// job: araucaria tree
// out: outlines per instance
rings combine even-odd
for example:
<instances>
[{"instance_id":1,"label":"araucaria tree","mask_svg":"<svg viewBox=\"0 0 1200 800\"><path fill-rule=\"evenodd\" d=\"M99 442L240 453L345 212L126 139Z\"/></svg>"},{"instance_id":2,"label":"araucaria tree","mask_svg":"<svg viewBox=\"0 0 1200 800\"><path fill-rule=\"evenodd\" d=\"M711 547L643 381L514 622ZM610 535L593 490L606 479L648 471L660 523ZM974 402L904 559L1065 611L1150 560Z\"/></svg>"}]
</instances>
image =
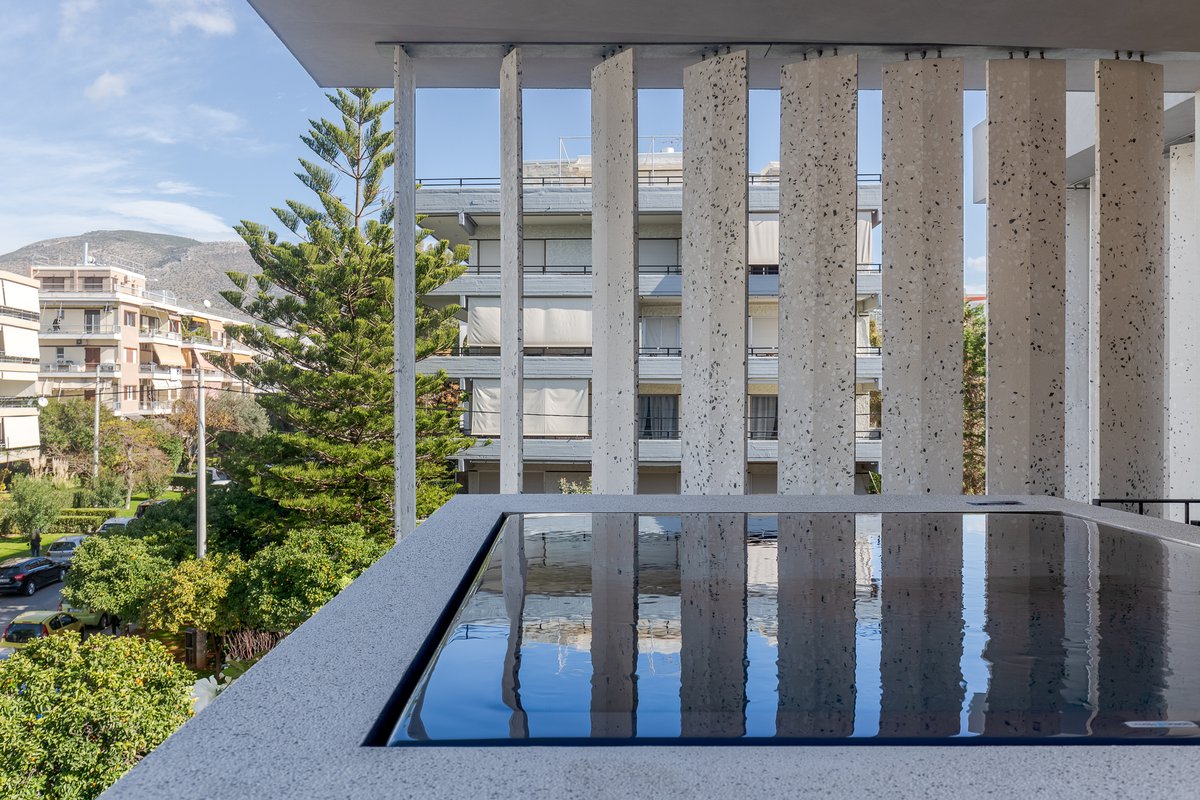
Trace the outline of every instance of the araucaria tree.
<instances>
[{"instance_id":1,"label":"araucaria tree","mask_svg":"<svg viewBox=\"0 0 1200 800\"><path fill-rule=\"evenodd\" d=\"M231 328L231 334L263 354L252 363L237 367L239 375L264 391L258 399L278 429L257 441L261 450L252 461L255 490L313 518L337 523L357 522L380 534L390 528L393 477L392 460L393 266L392 205L383 188L393 157L393 131L384 122L391 103L374 101L374 90L358 89L328 95L340 117L310 121L309 133L301 138L318 158L301 160L297 178L317 198L314 206L290 199L273 213L297 241L284 241L265 225L244 221L237 228L262 272L258 275L228 274L238 288L222 295L258 323ZM471 442L459 433L455 409L462 396L443 374L421 378L418 384L418 493L426 502L417 512L429 512L453 493L453 469L447 457ZM420 246L414 255L418 296L462 273L465 251L440 243ZM448 345L454 338L453 308L434 309L417 301L417 358Z\"/></svg>"}]
</instances>

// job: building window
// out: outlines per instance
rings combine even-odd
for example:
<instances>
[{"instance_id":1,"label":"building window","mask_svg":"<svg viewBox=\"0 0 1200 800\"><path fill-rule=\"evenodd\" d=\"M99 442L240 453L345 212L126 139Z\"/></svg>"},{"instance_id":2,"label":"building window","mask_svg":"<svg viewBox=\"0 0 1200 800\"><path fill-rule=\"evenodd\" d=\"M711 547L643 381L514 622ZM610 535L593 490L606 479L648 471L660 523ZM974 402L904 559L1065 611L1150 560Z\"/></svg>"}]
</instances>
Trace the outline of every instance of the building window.
<instances>
[{"instance_id":1,"label":"building window","mask_svg":"<svg viewBox=\"0 0 1200 800\"><path fill-rule=\"evenodd\" d=\"M87 276L83 278L83 289L86 291L102 291L104 288L104 280L102 277L92 276Z\"/></svg>"},{"instance_id":2,"label":"building window","mask_svg":"<svg viewBox=\"0 0 1200 800\"><path fill-rule=\"evenodd\" d=\"M125 348L125 363L130 364L134 364L138 362L138 350L134 348Z\"/></svg>"},{"instance_id":3,"label":"building window","mask_svg":"<svg viewBox=\"0 0 1200 800\"><path fill-rule=\"evenodd\" d=\"M640 349L642 355L659 356L677 356L681 355L680 346L680 328L681 318L677 316L645 316L640 319Z\"/></svg>"},{"instance_id":4,"label":"building window","mask_svg":"<svg viewBox=\"0 0 1200 800\"><path fill-rule=\"evenodd\" d=\"M100 330L100 311L97 309L89 309L84 311L84 333L98 333Z\"/></svg>"},{"instance_id":5,"label":"building window","mask_svg":"<svg viewBox=\"0 0 1200 800\"><path fill-rule=\"evenodd\" d=\"M41 289L45 291L65 291L65 277L43 277L41 280Z\"/></svg>"},{"instance_id":6,"label":"building window","mask_svg":"<svg viewBox=\"0 0 1200 800\"><path fill-rule=\"evenodd\" d=\"M169 322L169 328L168 328L171 333L180 333L180 320L172 319Z\"/></svg>"},{"instance_id":7,"label":"building window","mask_svg":"<svg viewBox=\"0 0 1200 800\"><path fill-rule=\"evenodd\" d=\"M639 395L639 423L638 427L640 439L679 439L678 403L680 399L677 395Z\"/></svg>"},{"instance_id":8,"label":"building window","mask_svg":"<svg viewBox=\"0 0 1200 800\"><path fill-rule=\"evenodd\" d=\"M62 362L66 360L65 355L65 347L55 347L55 360L58 362Z\"/></svg>"},{"instance_id":9,"label":"building window","mask_svg":"<svg viewBox=\"0 0 1200 800\"><path fill-rule=\"evenodd\" d=\"M85 355L84 358L86 367L94 369L100 364L100 355L101 349L98 347L85 347L84 350Z\"/></svg>"},{"instance_id":10,"label":"building window","mask_svg":"<svg viewBox=\"0 0 1200 800\"><path fill-rule=\"evenodd\" d=\"M774 440L778 438L777 414L778 398L774 395L751 395L749 399L748 430L750 439Z\"/></svg>"},{"instance_id":11,"label":"building window","mask_svg":"<svg viewBox=\"0 0 1200 800\"><path fill-rule=\"evenodd\" d=\"M137 326L137 313L133 311L124 311L124 326L135 327Z\"/></svg>"}]
</instances>

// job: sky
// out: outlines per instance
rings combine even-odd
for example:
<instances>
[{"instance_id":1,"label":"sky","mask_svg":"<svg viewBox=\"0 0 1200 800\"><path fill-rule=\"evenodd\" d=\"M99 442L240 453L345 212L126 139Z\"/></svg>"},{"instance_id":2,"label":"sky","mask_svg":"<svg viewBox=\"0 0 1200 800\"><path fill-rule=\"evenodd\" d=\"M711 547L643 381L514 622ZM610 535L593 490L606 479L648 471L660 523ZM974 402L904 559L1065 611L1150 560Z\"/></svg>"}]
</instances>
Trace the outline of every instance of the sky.
<instances>
[{"instance_id":1,"label":"sky","mask_svg":"<svg viewBox=\"0 0 1200 800\"><path fill-rule=\"evenodd\" d=\"M295 178L296 158L307 153L299 138L309 119L328 114L325 96L244 0L0 0L0 243L1 254L42 239L101 229L130 229L174 234L202 240L236 239L232 226L242 219L273 223L270 209L289 197L307 199ZM491 177L498 174L498 93L494 90L419 90L417 100L417 177ZM524 143L526 159L557 158L562 144L572 156L586 151L589 128L589 93L578 90L530 90L525 93ZM755 90L750 97L750 166L753 171L778 158L778 93ZM639 97L639 133L676 135L682 130L682 92L647 89ZM983 206L965 203L964 265L967 293L983 291L986 224ZM859 172L879 173L881 100L878 92L860 93ZM964 175L971 175L970 128L984 117L983 92L966 92L964 104Z\"/></svg>"}]
</instances>

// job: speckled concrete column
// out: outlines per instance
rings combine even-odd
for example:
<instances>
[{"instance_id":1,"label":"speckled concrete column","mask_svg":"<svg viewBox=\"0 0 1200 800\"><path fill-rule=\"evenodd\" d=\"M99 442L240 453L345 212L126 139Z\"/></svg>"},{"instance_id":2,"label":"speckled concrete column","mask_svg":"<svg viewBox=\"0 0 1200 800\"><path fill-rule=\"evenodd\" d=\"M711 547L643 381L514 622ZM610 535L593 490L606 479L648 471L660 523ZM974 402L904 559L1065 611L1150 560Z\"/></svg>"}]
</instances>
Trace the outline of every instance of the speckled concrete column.
<instances>
[{"instance_id":1,"label":"speckled concrete column","mask_svg":"<svg viewBox=\"0 0 1200 800\"><path fill-rule=\"evenodd\" d=\"M946 736L958 733L964 692L960 665L963 651L962 527L960 514L912 515L883 514L881 542L881 675L880 736Z\"/></svg>"},{"instance_id":2,"label":"speckled concrete column","mask_svg":"<svg viewBox=\"0 0 1200 800\"><path fill-rule=\"evenodd\" d=\"M415 71L411 59L401 46L394 47L394 120L395 159L393 168L395 209L394 228L393 300L396 317L393 333L394 353L393 357L394 515L394 536L398 541L416 528L415 323L415 265L412 255L416 246L414 222L416 214L415 192Z\"/></svg>"},{"instance_id":3,"label":"speckled concrete column","mask_svg":"<svg viewBox=\"0 0 1200 800\"><path fill-rule=\"evenodd\" d=\"M682 735L686 737L737 737L745 734L746 673L746 580L747 576L746 523L744 514L682 514L680 547L681 637L680 669L681 673L680 703Z\"/></svg>"},{"instance_id":4,"label":"speckled concrete column","mask_svg":"<svg viewBox=\"0 0 1200 800\"><path fill-rule=\"evenodd\" d=\"M638 463L638 404L637 177L637 95L634 51L625 51L599 64L592 72L592 257L593 272L592 319L592 489L599 494L636 494Z\"/></svg>"},{"instance_id":5,"label":"speckled concrete column","mask_svg":"<svg viewBox=\"0 0 1200 800\"><path fill-rule=\"evenodd\" d=\"M778 518L778 674L779 697L776 721L776 736L815 737L844 737L853 733L856 695L855 520L853 515L780 514Z\"/></svg>"},{"instance_id":6,"label":"speckled concrete column","mask_svg":"<svg viewBox=\"0 0 1200 800\"><path fill-rule=\"evenodd\" d=\"M1091 190L1087 188L1072 188L1067 191L1066 235L1066 261L1064 381L1065 392L1064 423L1064 498L1086 503L1093 497L1092 468L1093 433L1091 400L1093 372L1092 348L1095 283L1091 228L1092 206Z\"/></svg>"},{"instance_id":7,"label":"speckled concrete column","mask_svg":"<svg viewBox=\"0 0 1200 800\"><path fill-rule=\"evenodd\" d=\"M853 494L854 486L855 299L857 228L857 55L813 59L785 66L781 78L781 129L779 223L779 442L778 491L782 494Z\"/></svg>"},{"instance_id":8,"label":"speckled concrete column","mask_svg":"<svg viewBox=\"0 0 1200 800\"><path fill-rule=\"evenodd\" d=\"M985 632L989 638L982 657L991 665L983 732L991 736L1025 736L1052 735L1063 732L1064 713L1067 709L1065 679L1068 654L1065 643L1064 589L1064 518L1050 515L1000 515L990 516L987 523ZM1075 650L1070 656L1077 660L1081 654Z\"/></svg>"},{"instance_id":9,"label":"speckled concrete column","mask_svg":"<svg viewBox=\"0 0 1200 800\"><path fill-rule=\"evenodd\" d=\"M636 735L637 692L636 688L638 601L637 523L634 514L593 514L592 519L592 570L591 593L592 617L591 646L591 733L593 737L624 738Z\"/></svg>"},{"instance_id":10,"label":"speckled concrete column","mask_svg":"<svg viewBox=\"0 0 1200 800\"><path fill-rule=\"evenodd\" d=\"M1164 162L1162 65L1133 61L1098 61L1096 67L1097 129L1095 191L1098 202L1095 233L1099 275L1099 453L1098 470L1100 494L1107 497L1160 497L1164 489L1166 455L1164 425L1166 283L1164 258L1165 166Z\"/></svg>"},{"instance_id":11,"label":"speckled concrete column","mask_svg":"<svg viewBox=\"0 0 1200 800\"><path fill-rule=\"evenodd\" d=\"M681 489L684 494L744 494L746 464L747 226L748 187L747 173L748 73L745 51L709 59L684 69L684 125L682 225Z\"/></svg>"},{"instance_id":12,"label":"speckled concrete column","mask_svg":"<svg viewBox=\"0 0 1200 800\"><path fill-rule=\"evenodd\" d=\"M528 719L521 700L519 676L523 638L523 617L528 569L525 555L523 519L518 515L510 518L504 526L500 551L502 591L509 624L503 674L501 680L501 695L503 703L510 709L509 738L520 739L529 738Z\"/></svg>"},{"instance_id":13,"label":"speckled concrete column","mask_svg":"<svg viewBox=\"0 0 1200 800\"><path fill-rule=\"evenodd\" d=\"M501 316L501 366L500 492L506 494L522 493L523 489L523 298L524 288L522 246L523 232L522 52L515 47L502 61L500 76L500 168L501 175L500 204L501 229L500 234L501 262L500 270Z\"/></svg>"},{"instance_id":14,"label":"speckled concrete column","mask_svg":"<svg viewBox=\"0 0 1200 800\"><path fill-rule=\"evenodd\" d=\"M887 317L883 348L883 439L882 490L886 493L961 493L962 489L962 138L962 63L960 59L932 59L898 62L883 67L883 304Z\"/></svg>"},{"instance_id":15,"label":"speckled concrete column","mask_svg":"<svg viewBox=\"0 0 1200 800\"><path fill-rule=\"evenodd\" d=\"M987 61L988 122L987 353L987 492L995 494L1045 494L1061 497L1064 487L1065 208L1065 123L1066 105L1065 62L1060 60L1013 59Z\"/></svg>"},{"instance_id":16,"label":"speckled concrete column","mask_svg":"<svg viewBox=\"0 0 1200 800\"><path fill-rule=\"evenodd\" d=\"M1168 388L1167 395L1169 460L1167 497L1194 498L1200 495L1200 427L1197 423L1197 413L1200 409L1200 305L1200 208L1197 204L1197 187L1200 183L1194 142L1171 147L1169 224L1170 238L1168 285ZM1170 510L1172 518L1183 521L1182 507ZM1200 516L1200 504L1192 509Z\"/></svg>"}]
</instances>

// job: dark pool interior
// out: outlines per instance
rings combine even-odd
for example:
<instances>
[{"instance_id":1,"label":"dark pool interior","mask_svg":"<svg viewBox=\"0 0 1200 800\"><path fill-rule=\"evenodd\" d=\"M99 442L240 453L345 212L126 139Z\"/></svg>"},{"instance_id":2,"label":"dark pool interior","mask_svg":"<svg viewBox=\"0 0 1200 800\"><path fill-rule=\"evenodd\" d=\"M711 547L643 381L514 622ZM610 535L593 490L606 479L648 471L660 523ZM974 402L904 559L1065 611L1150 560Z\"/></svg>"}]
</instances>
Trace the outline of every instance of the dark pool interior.
<instances>
[{"instance_id":1,"label":"dark pool interior","mask_svg":"<svg viewBox=\"0 0 1200 800\"><path fill-rule=\"evenodd\" d=\"M694 514L672 515L596 514L511 516L504 522L478 579L420 672L407 677L410 688L387 744L633 744L683 740L700 743L1200 743L1200 549L1054 514L972 514Z\"/></svg>"}]
</instances>

